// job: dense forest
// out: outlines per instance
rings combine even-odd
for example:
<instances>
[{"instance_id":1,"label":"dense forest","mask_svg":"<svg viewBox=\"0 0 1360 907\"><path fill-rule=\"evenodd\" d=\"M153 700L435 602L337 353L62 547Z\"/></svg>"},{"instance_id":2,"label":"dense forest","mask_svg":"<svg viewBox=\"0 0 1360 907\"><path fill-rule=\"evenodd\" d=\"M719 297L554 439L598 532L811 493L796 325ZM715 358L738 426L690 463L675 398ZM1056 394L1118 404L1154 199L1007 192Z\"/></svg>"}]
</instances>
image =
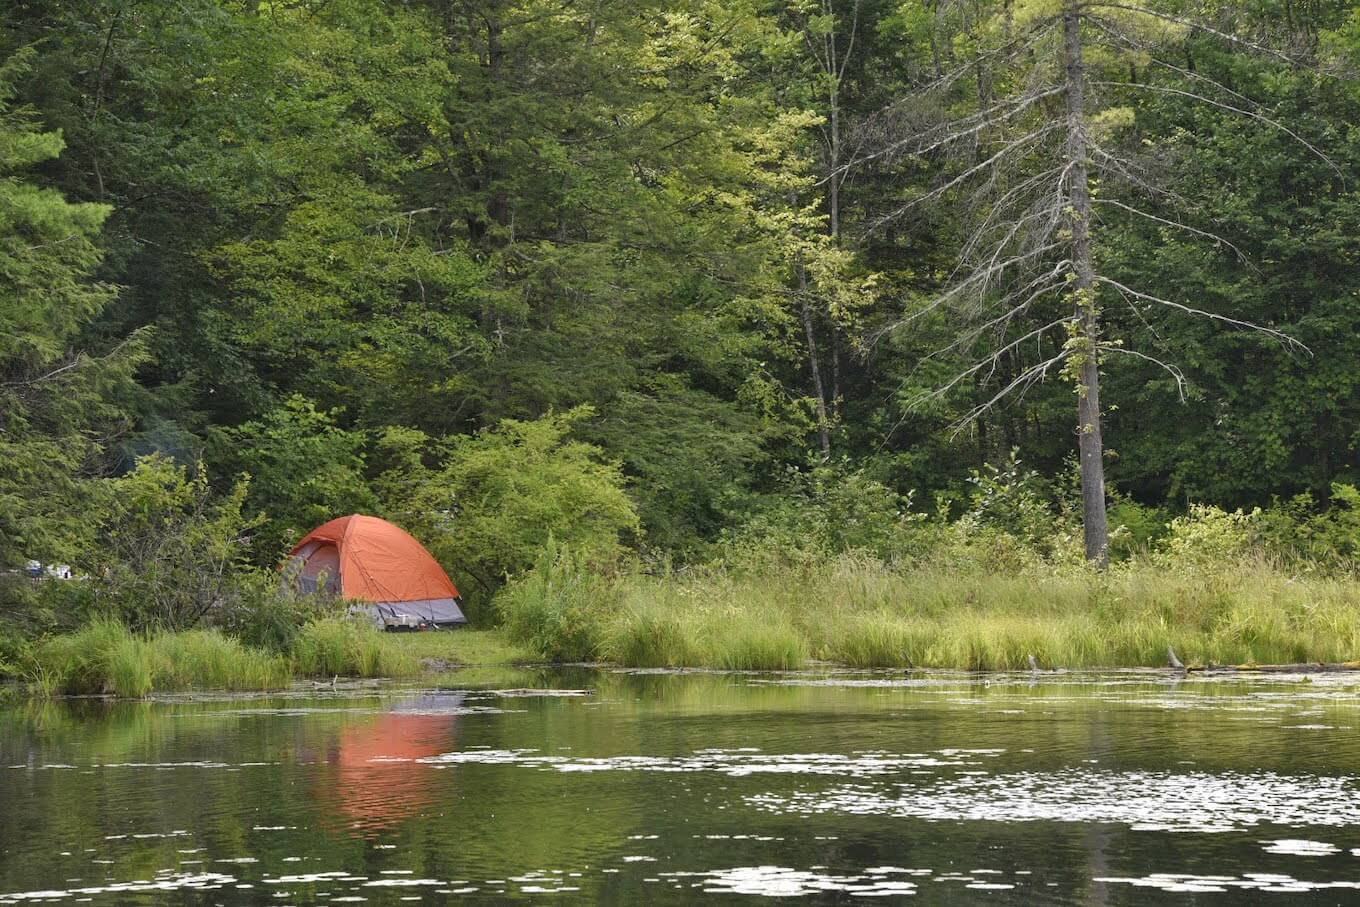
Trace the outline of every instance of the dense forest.
<instances>
[{"instance_id":1,"label":"dense forest","mask_svg":"<svg viewBox=\"0 0 1360 907\"><path fill-rule=\"evenodd\" d=\"M271 567L308 528L343 512L377 512L417 532L473 599L533 565L549 536L599 561L626 556L657 570L712 560L751 542L890 551L879 530L972 515L1051 549L1065 527L1087 525L1087 557L1125 556L1194 505L1289 515L1296 527L1353 501L1360 428L1360 7L1340 0L722 0L10 0L0 13L0 564L13 573L33 559L132 584L169 583L207 609L233 568ZM1108 506L1111 536L1091 539Z\"/></svg>"}]
</instances>

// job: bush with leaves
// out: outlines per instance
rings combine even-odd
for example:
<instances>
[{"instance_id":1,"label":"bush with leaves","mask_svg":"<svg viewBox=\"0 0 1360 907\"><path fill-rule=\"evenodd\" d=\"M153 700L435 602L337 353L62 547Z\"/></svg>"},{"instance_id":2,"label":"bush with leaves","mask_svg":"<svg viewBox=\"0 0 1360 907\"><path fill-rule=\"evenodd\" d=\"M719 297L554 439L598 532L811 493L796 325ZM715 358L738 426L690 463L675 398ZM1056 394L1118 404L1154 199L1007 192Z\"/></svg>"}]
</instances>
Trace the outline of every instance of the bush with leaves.
<instances>
[{"instance_id":1,"label":"bush with leaves","mask_svg":"<svg viewBox=\"0 0 1360 907\"><path fill-rule=\"evenodd\" d=\"M817 464L807 469L789 468L781 493L767 497L762 507L737 528L722 536L723 560L727 565L753 569L776 564L804 561L814 563L845 552L862 551L890 561L912 550L919 541L916 533L926 516L911 511L912 496L898 493L863 471L843 462L838 464Z\"/></svg>"},{"instance_id":2,"label":"bush with leaves","mask_svg":"<svg viewBox=\"0 0 1360 907\"><path fill-rule=\"evenodd\" d=\"M202 464L191 470L157 454L140 459L130 474L103 481L95 519L95 543L77 565L89 578L72 582L90 582L94 608L117 615L131 630L143 630L155 627L173 630L192 627L234 594L233 584L245 563L247 534L254 524L242 514L249 482L243 478L225 495L214 499Z\"/></svg>"},{"instance_id":3,"label":"bush with leaves","mask_svg":"<svg viewBox=\"0 0 1360 907\"><path fill-rule=\"evenodd\" d=\"M344 601L322 592L303 594L296 583L296 578L286 573L282 576L274 571L253 568L239 572L234 583L232 592L212 614L212 622L224 631L248 645L287 654L292 651L303 629L308 623L330 617L344 616L348 607Z\"/></svg>"},{"instance_id":4,"label":"bush with leaves","mask_svg":"<svg viewBox=\"0 0 1360 907\"><path fill-rule=\"evenodd\" d=\"M973 470L968 481L973 486L967 510L961 520L966 526L1002 532L1039 551L1049 551L1059 537L1059 522L1051 500L1051 492L1035 471L1025 470L1016 450L1012 450L1005 463L999 466L988 464L981 470Z\"/></svg>"},{"instance_id":5,"label":"bush with leaves","mask_svg":"<svg viewBox=\"0 0 1360 907\"><path fill-rule=\"evenodd\" d=\"M1320 509L1311 493L1304 493L1284 501L1278 501L1259 513L1252 528L1265 550L1305 569L1355 570L1360 553L1360 489L1348 484L1334 483L1331 487L1331 499L1326 509Z\"/></svg>"},{"instance_id":6,"label":"bush with leaves","mask_svg":"<svg viewBox=\"0 0 1360 907\"><path fill-rule=\"evenodd\" d=\"M1168 533L1159 543L1153 557L1155 562L1165 567L1190 566L1205 568L1214 567L1231 568L1239 565L1242 558L1252 550L1256 538L1255 530L1262 511L1258 509L1248 512L1238 510L1230 512L1213 505L1192 504L1188 513L1172 520L1168 527Z\"/></svg>"},{"instance_id":7,"label":"bush with leaves","mask_svg":"<svg viewBox=\"0 0 1360 907\"><path fill-rule=\"evenodd\" d=\"M636 508L624 490L624 479L618 465L605 459L599 448L570 438L572 424L591 415L590 407L580 407L565 413L547 415L535 421L504 420L496 427L454 442L442 466L415 492L401 522L429 547L438 559L455 574L461 591L489 595L506 579L529 569L551 537L591 563L611 563L623 554L625 540L640 532Z\"/></svg>"}]
</instances>

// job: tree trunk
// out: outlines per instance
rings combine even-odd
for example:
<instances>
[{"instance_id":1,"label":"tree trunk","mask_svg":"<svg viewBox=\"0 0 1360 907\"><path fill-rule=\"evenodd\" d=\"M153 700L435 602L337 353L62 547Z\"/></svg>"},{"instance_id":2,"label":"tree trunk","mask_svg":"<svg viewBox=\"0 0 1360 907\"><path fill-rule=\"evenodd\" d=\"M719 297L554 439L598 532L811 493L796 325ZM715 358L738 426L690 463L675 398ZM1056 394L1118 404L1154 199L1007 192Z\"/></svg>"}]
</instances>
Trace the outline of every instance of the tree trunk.
<instances>
[{"instance_id":1,"label":"tree trunk","mask_svg":"<svg viewBox=\"0 0 1360 907\"><path fill-rule=\"evenodd\" d=\"M801 318L805 331L809 364L813 381L820 444L823 458L829 460L831 453L828 416L825 392L818 357L812 312L808 300L808 288L806 272L800 260L797 265Z\"/></svg>"},{"instance_id":2,"label":"tree trunk","mask_svg":"<svg viewBox=\"0 0 1360 907\"><path fill-rule=\"evenodd\" d=\"M1070 208L1072 256L1075 273L1078 374L1078 430L1085 551L1088 560L1104 568L1108 563L1108 535L1099 398L1098 323L1095 280L1090 241L1091 202L1089 192L1087 159L1088 153L1084 119L1084 82L1081 16L1076 0L1066 0L1064 14L1067 132L1066 150L1070 184L1068 199Z\"/></svg>"}]
</instances>

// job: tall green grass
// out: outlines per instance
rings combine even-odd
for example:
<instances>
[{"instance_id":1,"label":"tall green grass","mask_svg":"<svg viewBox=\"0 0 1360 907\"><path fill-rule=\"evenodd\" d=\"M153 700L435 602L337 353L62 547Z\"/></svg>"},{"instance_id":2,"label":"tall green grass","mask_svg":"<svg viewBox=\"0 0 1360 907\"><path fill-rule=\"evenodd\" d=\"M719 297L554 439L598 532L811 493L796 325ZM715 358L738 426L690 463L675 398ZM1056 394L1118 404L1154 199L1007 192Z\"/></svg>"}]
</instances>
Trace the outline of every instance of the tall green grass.
<instances>
[{"instance_id":1,"label":"tall green grass","mask_svg":"<svg viewBox=\"0 0 1360 907\"><path fill-rule=\"evenodd\" d=\"M216 689L221 690L265 690L287 687L293 675L288 660L261 649L249 648L237 640L212 630L195 630L154 636L151 642L157 657L153 685L158 690Z\"/></svg>"},{"instance_id":2,"label":"tall green grass","mask_svg":"<svg viewBox=\"0 0 1360 907\"><path fill-rule=\"evenodd\" d=\"M1132 564L1102 573L1076 566L1018 571L895 569L869 558L841 557L818 564L744 571L712 568L659 577L631 573L612 579L563 576L578 567L558 562L551 582L526 578L498 602L510 627L548 657L558 646L555 621L540 619L543 614L572 610L570 649L622 665L660 667L703 666L737 669L788 669L816 660L856 666L1001 670L1026 669L1031 655L1045 668L1165 666L1170 646L1188 663L1230 665L1360 660L1360 579L1290 576L1268 562L1186 565ZM563 593L589 586L588 597Z\"/></svg>"},{"instance_id":3,"label":"tall green grass","mask_svg":"<svg viewBox=\"0 0 1360 907\"><path fill-rule=\"evenodd\" d=\"M369 623L340 617L330 617L308 623L302 630L294 646L294 668L299 674L316 676L405 677L418 675L421 670L421 660L401 646L395 634L386 634Z\"/></svg>"},{"instance_id":4,"label":"tall green grass","mask_svg":"<svg viewBox=\"0 0 1360 907\"><path fill-rule=\"evenodd\" d=\"M167 691L198 689L261 690L286 687L292 677L288 660L246 647L215 631L203 630L142 636L131 632L119 621L99 618L73 634L52 638L36 648L26 675L38 691L49 694L109 694L127 697L143 697L154 690Z\"/></svg>"}]
</instances>

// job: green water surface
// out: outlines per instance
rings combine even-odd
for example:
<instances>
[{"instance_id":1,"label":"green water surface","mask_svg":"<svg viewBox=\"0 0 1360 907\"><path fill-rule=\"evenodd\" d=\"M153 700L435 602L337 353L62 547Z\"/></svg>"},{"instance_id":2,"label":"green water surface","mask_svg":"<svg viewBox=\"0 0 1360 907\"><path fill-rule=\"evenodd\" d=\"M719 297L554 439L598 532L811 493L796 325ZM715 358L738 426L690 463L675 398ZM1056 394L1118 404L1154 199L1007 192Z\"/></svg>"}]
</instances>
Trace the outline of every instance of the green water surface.
<instances>
[{"instance_id":1,"label":"green water surface","mask_svg":"<svg viewBox=\"0 0 1360 907\"><path fill-rule=\"evenodd\" d=\"M703 674L576 671L448 677L441 687L366 686L255 697L185 697L144 702L12 700L0 706L0 905L39 903L147 904L662 903L871 903L874 898L936 904L1360 903L1360 677L1350 675L1184 680L1154 673L988 677L890 673Z\"/></svg>"}]
</instances>

